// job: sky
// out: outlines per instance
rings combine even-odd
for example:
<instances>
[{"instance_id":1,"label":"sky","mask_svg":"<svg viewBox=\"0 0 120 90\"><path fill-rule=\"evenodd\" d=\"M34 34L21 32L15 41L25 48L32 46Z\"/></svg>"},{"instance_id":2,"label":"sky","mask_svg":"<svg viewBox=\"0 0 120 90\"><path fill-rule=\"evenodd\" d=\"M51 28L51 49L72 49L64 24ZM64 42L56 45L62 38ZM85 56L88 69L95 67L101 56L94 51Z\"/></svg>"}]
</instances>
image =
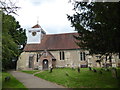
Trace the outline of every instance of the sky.
<instances>
[{"instance_id":1,"label":"sky","mask_svg":"<svg viewBox=\"0 0 120 90\"><path fill-rule=\"evenodd\" d=\"M16 4L17 6L21 7L17 12L17 14L20 16L14 15L16 19L16 20L20 22L21 27L27 30L33 26L37 24L37 22L38 22L40 26L41 26L43 30L45 30L47 34L54 34L61 33L65 33L76 32L73 30L75 29L71 27L71 25L70 21L68 21L66 13L67 14L71 15L75 12L71 9L73 9L73 7L72 3L67 3L70 1L68 0L18 0Z\"/></svg>"}]
</instances>

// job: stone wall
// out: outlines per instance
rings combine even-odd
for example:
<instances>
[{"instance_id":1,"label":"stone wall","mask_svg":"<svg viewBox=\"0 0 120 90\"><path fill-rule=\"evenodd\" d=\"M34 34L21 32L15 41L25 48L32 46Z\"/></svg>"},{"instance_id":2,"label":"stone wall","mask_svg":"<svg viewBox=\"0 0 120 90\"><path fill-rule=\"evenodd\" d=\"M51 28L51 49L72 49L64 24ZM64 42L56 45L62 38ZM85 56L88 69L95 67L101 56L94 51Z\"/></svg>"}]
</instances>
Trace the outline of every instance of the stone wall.
<instances>
[{"instance_id":1,"label":"stone wall","mask_svg":"<svg viewBox=\"0 0 120 90\"><path fill-rule=\"evenodd\" d=\"M76 67L80 66L79 67L83 65L87 65L89 68L89 66L92 67L103 67L103 65L105 62L105 56L103 59L101 63L100 64L97 62L95 61L99 59L95 56L99 56L97 55L91 55L93 56L88 55L86 56L86 60L84 61L83 59L81 62L80 56L80 52L83 52L88 53L88 51L78 50L61 50L64 51L65 57L65 59L64 60L60 60L60 51L58 50L56 51L48 51L55 57L56 61L55 59L55 65L56 63L55 67ZM21 53L21 54L18 60L17 65L17 70L30 70L38 68L38 69L42 70L42 63L43 59L46 59L44 58L39 58L37 63L37 54L39 54L43 52L44 51L39 51L41 52L25 52ZM111 58L113 58L112 61L112 65L113 67L117 67L118 65L119 62L120 64L120 59L119 59L117 54L116 54ZM29 56L33 56L33 68L29 68ZM52 65L52 58L49 56L45 58L48 60L49 64L49 69Z\"/></svg>"}]
</instances>

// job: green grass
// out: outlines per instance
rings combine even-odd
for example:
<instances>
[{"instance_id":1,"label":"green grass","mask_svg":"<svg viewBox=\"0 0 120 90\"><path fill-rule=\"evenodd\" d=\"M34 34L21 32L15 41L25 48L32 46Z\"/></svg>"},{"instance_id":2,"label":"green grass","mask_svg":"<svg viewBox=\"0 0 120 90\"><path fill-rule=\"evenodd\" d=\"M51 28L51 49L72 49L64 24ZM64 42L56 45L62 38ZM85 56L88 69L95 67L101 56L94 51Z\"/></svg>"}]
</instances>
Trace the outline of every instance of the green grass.
<instances>
[{"instance_id":1,"label":"green grass","mask_svg":"<svg viewBox=\"0 0 120 90\"><path fill-rule=\"evenodd\" d=\"M17 89L21 88L27 90L27 88L20 82L9 73L7 72L2 72L2 88L17 88L15 89L19 88ZM10 80L9 81L5 81L5 77L7 76L10 76Z\"/></svg>"},{"instance_id":2,"label":"green grass","mask_svg":"<svg viewBox=\"0 0 120 90\"><path fill-rule=\"evenodd\" d=\"M103 71L103 74L97 73L99 72L95 73L93 71L89 71L88 68L82 68L80 73L77 72L77 70L73 70L70 68L65 68L63 69L53 69L53 72L51 73L48 72L50 71L44 71L40 73L35 75L36 76L52 82L54 82L58 84L62 85L66 87L73 88L116 88L120 85L118 85L118 80L112 77L112 76L111 72L109 72ZM69 76L66 75L66 71L67 72Z\"/></svg>"},{"instance_id":3,"label":"green grass","mask_svg":"<svg viewBox=\"0 0 120 90\"><path fill-rule=\"evenodd\" d=\"M30 74L33 74L37 72L41 72L38 70L32 70L34 71L30 70L28 71L24 70L26 71L20 71L22 72Z\"/></svg>"}]
</instances>

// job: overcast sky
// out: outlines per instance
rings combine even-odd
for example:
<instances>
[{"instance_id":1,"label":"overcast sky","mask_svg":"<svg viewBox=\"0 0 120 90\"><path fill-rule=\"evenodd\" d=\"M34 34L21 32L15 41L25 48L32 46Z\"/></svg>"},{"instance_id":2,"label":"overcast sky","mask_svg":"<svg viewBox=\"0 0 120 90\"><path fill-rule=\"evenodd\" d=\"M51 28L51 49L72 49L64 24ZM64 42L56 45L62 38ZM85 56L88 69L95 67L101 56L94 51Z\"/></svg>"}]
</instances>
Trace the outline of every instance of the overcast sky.
<instances>
[{"instance_id":1,"label":"overcast sky","mask_svg":"<svg viewBox=\"0 0 120 90\"><path fill-rule=\"evenodd\" d=\"M67 3L70 1L68 0L18 0L18 1L17 5L21 7L21 9L19 9L17 13L20 16L15 16L15 18L19 21L21 26L26 29L30 28L36 24L37 24L37 19L39 22L39 24L48 34L63 33L76 32L73 30L75 29L71 27L70 21L68 21L67 16L66 14L73 15L71 14L75 11L71 10L73 9L73 7L72 3Z\"/></svg>"}]
</instances>

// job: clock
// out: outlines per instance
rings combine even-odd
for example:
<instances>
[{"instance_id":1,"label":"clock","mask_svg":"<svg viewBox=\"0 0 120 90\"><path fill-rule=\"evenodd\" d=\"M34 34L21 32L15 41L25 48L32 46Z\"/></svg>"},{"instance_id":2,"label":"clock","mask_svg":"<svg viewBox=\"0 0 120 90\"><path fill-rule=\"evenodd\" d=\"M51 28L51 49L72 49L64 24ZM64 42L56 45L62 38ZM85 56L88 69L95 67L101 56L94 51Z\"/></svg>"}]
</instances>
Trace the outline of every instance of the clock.
<instances>
[{"instance_id":1,"label":"clock","mask_svg":"<svg viewBox=\"0 0 120 90\"><path fill-rule=\"evenodd\" d=\"M32 32L32 36L35 36L36 34L36 32Z\"/></svg>"}]
</instances>

